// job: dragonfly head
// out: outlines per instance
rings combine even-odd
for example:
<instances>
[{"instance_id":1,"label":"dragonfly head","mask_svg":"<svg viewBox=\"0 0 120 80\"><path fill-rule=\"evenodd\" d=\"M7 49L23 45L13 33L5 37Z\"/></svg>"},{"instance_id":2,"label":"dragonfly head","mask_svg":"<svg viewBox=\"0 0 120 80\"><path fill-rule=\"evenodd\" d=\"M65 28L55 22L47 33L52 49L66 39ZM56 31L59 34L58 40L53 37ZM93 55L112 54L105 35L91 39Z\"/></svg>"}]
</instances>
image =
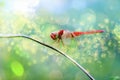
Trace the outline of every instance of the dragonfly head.
<instances>
[{"instance_id":1,"label":"dragonfly head","mask_svg":"<svg viewBox=\"0 0 120 80\"><path fill-rule=\"evenodd\" d=\"M51 33L50 36L53 40L56 40L57 38L57 33Z\"/></svg>"}]
</instances>

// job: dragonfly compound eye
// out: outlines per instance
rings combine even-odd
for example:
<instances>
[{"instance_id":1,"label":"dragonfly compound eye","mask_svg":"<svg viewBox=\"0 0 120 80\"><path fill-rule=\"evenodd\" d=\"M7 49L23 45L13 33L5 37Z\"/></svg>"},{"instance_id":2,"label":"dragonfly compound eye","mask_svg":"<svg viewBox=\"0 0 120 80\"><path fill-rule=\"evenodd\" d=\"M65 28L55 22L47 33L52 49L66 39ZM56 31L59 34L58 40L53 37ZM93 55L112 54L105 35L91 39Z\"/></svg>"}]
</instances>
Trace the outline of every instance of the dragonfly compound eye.
<instances>
[{"instance_id":1,"label":"dragonfly compound eye","mask_svg":"<svg viewBox=\"0 0 120 80\"><path fill-rule=\"evenodd\" d=\"M55 33L51 33L50 37L54 40L58 39L57 38Z\"/></svg>"}]
</instances>

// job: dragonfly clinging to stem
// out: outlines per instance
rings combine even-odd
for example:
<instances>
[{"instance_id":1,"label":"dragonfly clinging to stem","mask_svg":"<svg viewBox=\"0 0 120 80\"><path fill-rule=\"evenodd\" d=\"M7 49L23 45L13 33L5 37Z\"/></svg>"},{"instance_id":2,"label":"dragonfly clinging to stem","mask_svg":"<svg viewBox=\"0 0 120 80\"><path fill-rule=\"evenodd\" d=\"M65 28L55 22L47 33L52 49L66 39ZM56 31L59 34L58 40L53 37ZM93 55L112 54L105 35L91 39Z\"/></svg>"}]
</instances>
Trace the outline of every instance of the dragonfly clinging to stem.
<instances>
[{"instance_id":1,"label":"dragonfly clinging to stem","mask_svg":"<svg viewBox=\"0 0 120 80\"><path fill-rule=\"evenodd\" d=\"M93 34L98 33L103 33L105 31L103 30L94 30L83 32L78 31L72 32L68 30L58 30L60 31L52 32L50 35L50 36L53 40L57 40L58 42L61 41L62 41L63 44L63 41L61 40L69 38L73 38L83 35Z\"/></svg>"}]
</instances>

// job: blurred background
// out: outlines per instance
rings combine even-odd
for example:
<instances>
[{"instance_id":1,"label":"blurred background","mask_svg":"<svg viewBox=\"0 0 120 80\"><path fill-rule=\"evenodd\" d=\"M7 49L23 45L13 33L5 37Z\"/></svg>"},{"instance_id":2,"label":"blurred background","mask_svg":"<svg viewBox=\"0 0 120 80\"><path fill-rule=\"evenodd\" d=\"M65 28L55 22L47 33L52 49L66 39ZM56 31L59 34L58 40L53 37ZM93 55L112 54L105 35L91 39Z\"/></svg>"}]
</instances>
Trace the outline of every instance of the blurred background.
<instances>
[{"instance_id":1,"label":"blurred background","mask_svg":"<svg viewBox=\"0 0 120 80\"><path fill-rule=\"evenodd\" d=\"M97 80L120 80L120 37L120 1L118 0L61 0L0 0L0 34L25 34L52 46L64 52L68 55L74 59L81 65ZM89 80L87 76L77 67L67 59L63 56L56 52L48 48L38 44L30 40L22 38L0 38L0 80ZM94 30L98 29L105 30L105 33L99 34L87 35L81 36L70 41L65 41L70 43L65 43L65 46L59 43L55 43L50 37L50 33L62 29L73 31L83 31Z\"/></svg>"}]
</instances>

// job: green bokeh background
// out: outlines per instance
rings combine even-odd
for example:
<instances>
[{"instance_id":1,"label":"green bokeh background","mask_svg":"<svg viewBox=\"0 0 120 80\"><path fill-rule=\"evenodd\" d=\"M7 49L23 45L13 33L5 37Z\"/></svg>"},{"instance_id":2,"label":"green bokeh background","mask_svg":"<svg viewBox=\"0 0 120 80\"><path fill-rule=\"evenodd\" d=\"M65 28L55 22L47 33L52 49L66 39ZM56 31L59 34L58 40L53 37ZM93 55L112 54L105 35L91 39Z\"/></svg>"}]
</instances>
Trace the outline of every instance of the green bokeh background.
<instances>
[{"instance_id":1,"label":"green bokeh background","mask_svg":"<svg viewBox=\"0 0 120 80\"><path fill-rule=\"evenodd\" d=\"M20 12L12 10L10 4L15 0L0 0L0 34L25 34L52 46L64 52L68 55L74 59L81 65L97 80L120 80L120 38L120 5L119 7L120 1L118 0L105 0L107 1L101 0L55 0L51 1L47 0L40 0L39 4L35 7L33 13L28 12L27 14ZM77 67L67 59L63 56L56 52L50 49L27 39L21 38L16 38L12 39L12 38L7 39L3 38L0 38L0 80L89 80L87 76ZM105 30L105 33L100 34L88 35L81 36L71 40L65 40L65 44L64 47L61 43L57 43L50 39L50 33L61 29L64 29L72 31L84 31L100 29ZM51 4L42 6L43 2ZM61 2L60 6L56 6ZM26 1L28 0L23 0Z\"/></svg>"}]
</instances>

